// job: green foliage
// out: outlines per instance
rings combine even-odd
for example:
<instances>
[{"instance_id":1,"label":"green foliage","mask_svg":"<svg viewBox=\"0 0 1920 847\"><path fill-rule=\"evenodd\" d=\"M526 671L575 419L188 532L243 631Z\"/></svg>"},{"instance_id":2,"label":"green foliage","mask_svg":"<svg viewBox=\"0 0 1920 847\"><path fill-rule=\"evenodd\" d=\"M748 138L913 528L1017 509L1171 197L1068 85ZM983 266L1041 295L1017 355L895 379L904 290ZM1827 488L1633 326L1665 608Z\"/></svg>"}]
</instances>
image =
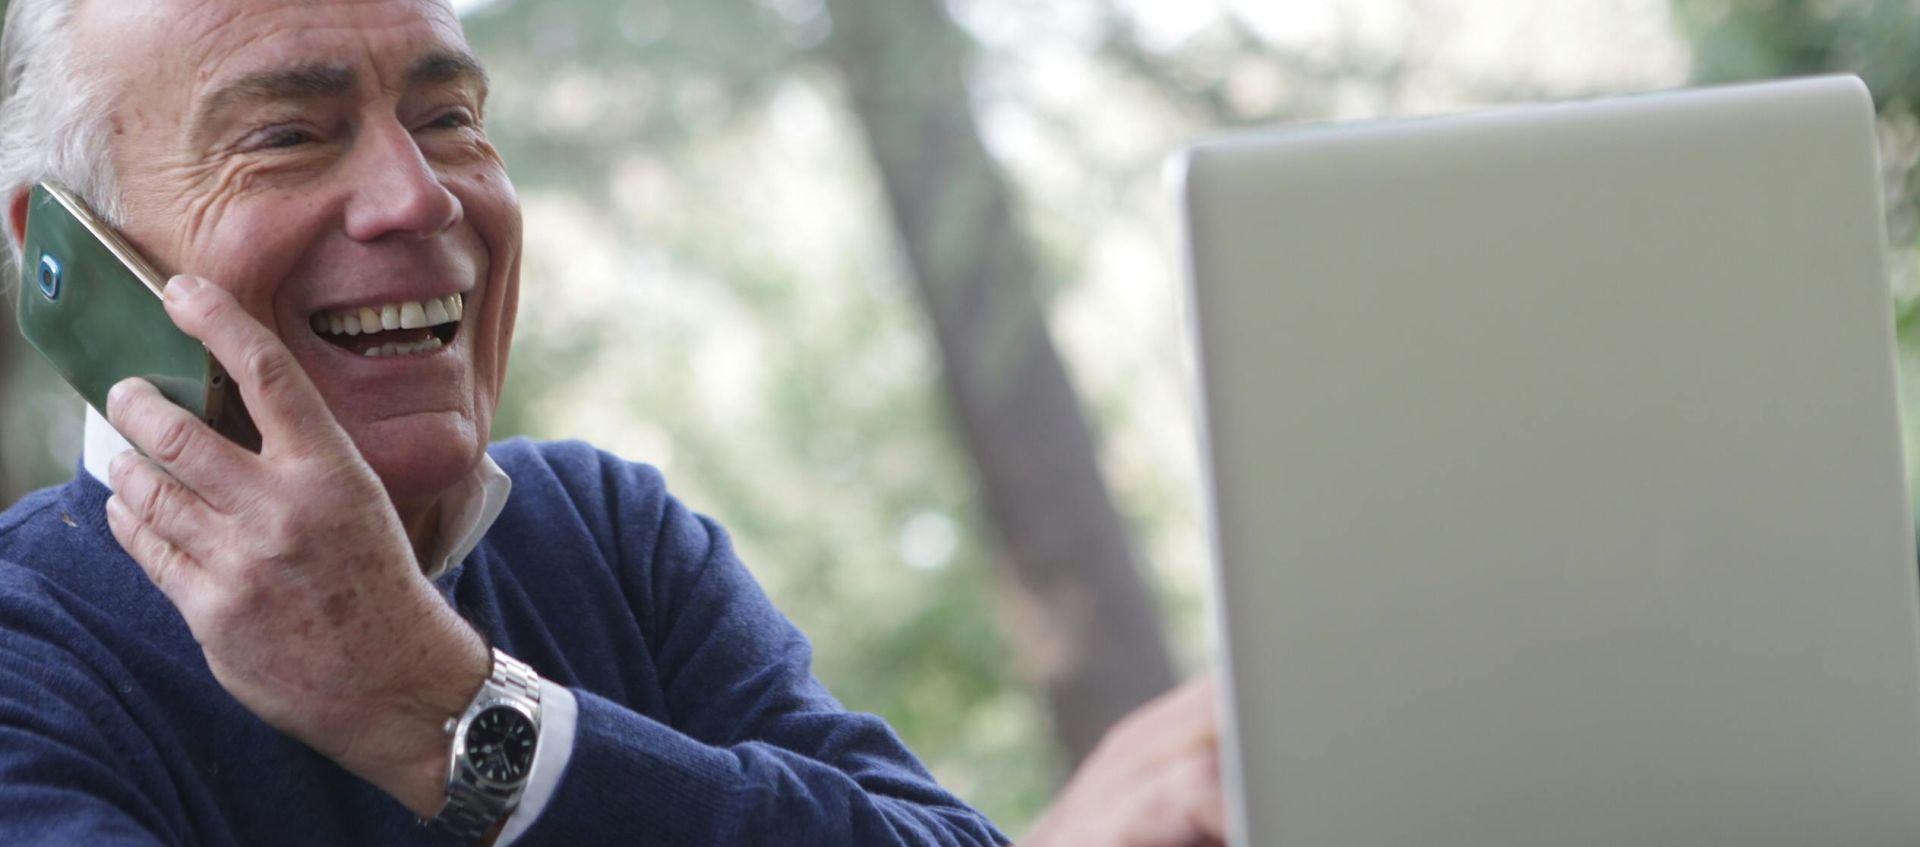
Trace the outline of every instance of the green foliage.
<instances>
[{"instance_id":1,"label":"green foliage","mask_svg":"<svg viewBox=\"0 0 1920 847\"><path fill-rule=\"evenodd\" d=\"M1860 75L1874 92L1876 102L1883 111L1911 113L1920 94L1920 54L1912 48L1920 34L1920 17L1906 0L1829 0L1820 3L1801 0L1672 0L1676 19L1694 46L1696 80L1704 82L1721 82L1846 71Z\"/></svg>"},{"instance_id":2,"label":"green foliage","mask_svg":"<svg viewBox=\"0 0 1920 847\"><path fill-rule=\"evenodd\" d=\"M703 139L742 113L750 113L787 74L800 52L818 41L827 19L806 17L803 7L784 16L773 11L796 4L766 4L745 0L619 0L615 2L555 2L551 0L506 0L483 7L465 21L469 38L486 59L497 84L490 108L492 137L514 164L515 179L535 185L589 193L606 186L604 168L631 145L672 146ZM568 107L594 95L585 88L613 95L603 107L581 112Z\"/></svg>"}]
</instances>

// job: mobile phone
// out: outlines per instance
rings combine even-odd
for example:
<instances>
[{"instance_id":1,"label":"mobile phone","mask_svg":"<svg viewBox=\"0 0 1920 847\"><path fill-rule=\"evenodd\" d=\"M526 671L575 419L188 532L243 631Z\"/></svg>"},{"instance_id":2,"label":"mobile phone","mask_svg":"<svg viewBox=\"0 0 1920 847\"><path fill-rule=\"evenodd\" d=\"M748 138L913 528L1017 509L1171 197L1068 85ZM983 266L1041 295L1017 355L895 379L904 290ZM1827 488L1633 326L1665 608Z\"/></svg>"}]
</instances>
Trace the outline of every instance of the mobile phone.
<instances>
[{"instance_id":1,"label":"mobile phone","mask_svg":"<svg viewBox=\"0 0 1920 847\"><path fill-rule=\"evenodd\" d=\"M161 293L167 279L75 195L55 185L40 183L31 190L22 258L17 315L22 335L51 362L60 375L92 406L105 415L107 393L114 384L128 377L144 377L170 400L219 430L222 416L237 405L230 396L230 379L205 346L178 328L165 311Z\"/></svg>"}]
</instances>

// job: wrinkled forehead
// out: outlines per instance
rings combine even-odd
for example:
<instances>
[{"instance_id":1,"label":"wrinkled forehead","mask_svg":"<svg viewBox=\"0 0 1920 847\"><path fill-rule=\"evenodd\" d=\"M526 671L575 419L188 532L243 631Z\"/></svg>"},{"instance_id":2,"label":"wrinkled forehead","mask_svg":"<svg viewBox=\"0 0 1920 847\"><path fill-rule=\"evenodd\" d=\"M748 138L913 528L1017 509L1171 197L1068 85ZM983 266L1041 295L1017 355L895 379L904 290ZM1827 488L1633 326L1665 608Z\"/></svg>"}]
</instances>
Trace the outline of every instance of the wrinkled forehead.
<instances>
[{"instance_id":1,"label":"wrinkled forehead","mask_svg":"<svg viewBox=\"0 0 1920 847\"><path fill-rule=\"evenodd\" d=\"M82 69L120 99L165 114L184 115L192 104L234 80L286 67L330 66L354 69L394 86L424 55L467 52L466 41L448 0L104 0L84 0L68 35L81 45Z\"/></svg>"}]
</instances>

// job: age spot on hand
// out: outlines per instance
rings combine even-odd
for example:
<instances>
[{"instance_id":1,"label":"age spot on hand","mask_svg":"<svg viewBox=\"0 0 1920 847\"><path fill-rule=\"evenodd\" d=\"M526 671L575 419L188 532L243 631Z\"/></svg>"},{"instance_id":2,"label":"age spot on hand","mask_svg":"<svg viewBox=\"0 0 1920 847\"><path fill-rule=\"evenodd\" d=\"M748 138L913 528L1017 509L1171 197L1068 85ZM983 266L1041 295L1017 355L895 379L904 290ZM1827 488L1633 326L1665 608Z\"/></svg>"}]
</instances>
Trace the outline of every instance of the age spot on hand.
<instances>
[{"instance_id":1,"label":"age spot on hand","mask_svg":"<svg viewBox=\"0 0 1920 847\"><path fill-rule=\"evenodd\" d=\"M351 588L346 588L332 593L323 602L322 611L329 623L336 627L344 625L350 613L357 591Z\"/></svg>"}]
</instances>

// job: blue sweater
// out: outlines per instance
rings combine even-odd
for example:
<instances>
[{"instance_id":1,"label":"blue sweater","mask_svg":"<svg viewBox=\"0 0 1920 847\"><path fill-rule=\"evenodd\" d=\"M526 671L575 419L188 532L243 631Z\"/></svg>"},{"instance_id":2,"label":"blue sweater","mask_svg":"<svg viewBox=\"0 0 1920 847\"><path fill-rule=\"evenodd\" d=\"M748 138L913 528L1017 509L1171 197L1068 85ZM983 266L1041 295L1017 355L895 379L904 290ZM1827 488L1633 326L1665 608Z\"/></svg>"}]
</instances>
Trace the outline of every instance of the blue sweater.
<instances>
[{"instance_id":1,"label":"blue sweater","mask_svg":"<svg viewBox=\"0 0 1920 847\"><path fill-rule=\"evenodd\" d=\"M723 530L669 497L658 473L580 444L496 444L491 453L514 482L506 508L475 551L438 584L493 643L574 692L579 708L574 752L552 800L516 845L968 845L1005 843L989 822L938 786L881 719L844 710L809 673L810 643L771 604L731 549ZM84 472L65 486L34 493L0 516L0 845L362 845L454 843L441 832L422 828L401 804L249 714L217 685L180 615L109 535L104 516L107 489Z\"/></svg>"}]
</instances>

